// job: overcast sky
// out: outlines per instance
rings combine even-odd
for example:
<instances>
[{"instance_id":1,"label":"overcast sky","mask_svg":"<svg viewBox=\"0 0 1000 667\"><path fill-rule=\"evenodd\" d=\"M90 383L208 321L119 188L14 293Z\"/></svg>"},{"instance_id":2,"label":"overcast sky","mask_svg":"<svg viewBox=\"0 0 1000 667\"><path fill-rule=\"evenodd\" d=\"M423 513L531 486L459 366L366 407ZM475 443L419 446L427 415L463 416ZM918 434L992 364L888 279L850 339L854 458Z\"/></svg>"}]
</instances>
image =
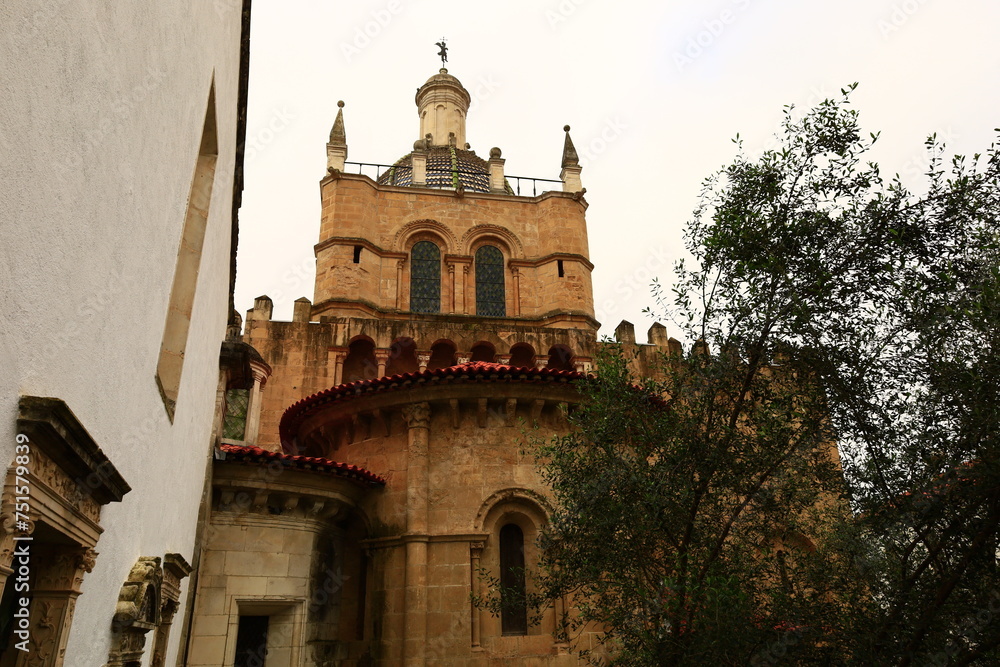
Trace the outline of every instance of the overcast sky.
<instances>
[{"instance_id":1,"label":"overcast sky","mask_svg":"<svg viewBox=\"0 0 1000 667\"><path fill-rule=\"evenodd\" d=\"M558 179L564 124L568 125L583 162L596 314L607 334L624 318L634 322L641 341L652 320L640 312L652 303L647 285L654 275L669 283L673 261L683 254L682 230L696 204L701 180L734 158L733 136L739 133L749 154L772 144L786 103L808 108L856 80L860 85L852 99L866 131L882 131L874 156L885 174L897 173L917 188L926 162L922 141L933 131L947 140L949 153L983 153L994 138L1000 110L1000 3L995 0L710 0L706 1L514 0L491 2L432 0L321 1L315 0L257 0L253 4L245 190L241 213L236 306L242 314L261 293L275 300L275 319L291 319L291 303L300 296L312 298L320 209L318 182L325 173L325 146L339 99L343 101L350 161L391 163L409 151L420 133L413 92L441 66L434 43L445 37L449 46L449 72L459 78L474 97L467 123L467 140L481 157L494 145L502 148L508 174Z\"/></svg>"}]
</instances>

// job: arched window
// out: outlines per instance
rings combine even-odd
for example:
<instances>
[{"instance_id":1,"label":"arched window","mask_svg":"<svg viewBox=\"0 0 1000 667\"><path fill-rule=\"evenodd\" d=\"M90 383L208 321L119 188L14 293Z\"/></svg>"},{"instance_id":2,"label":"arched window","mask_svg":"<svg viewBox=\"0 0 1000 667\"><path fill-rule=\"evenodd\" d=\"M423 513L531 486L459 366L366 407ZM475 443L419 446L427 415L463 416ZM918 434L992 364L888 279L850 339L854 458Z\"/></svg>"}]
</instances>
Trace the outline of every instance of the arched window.
<instances>
[{"instance_id":1,"label":"arched window","mask_svg":"<svg viewBox=\"0 0 1000 667\"><path fill-rule=\"evenodd\" d=\"M522 367L535 368L535 351L531 345L524 343L517 343L511 348L509 365L513 367Z\"/></svg>"},{"instance_id":2,"label":"arched window","mask_svg":"<svg viewBox=\"0 0 1000 667\"><path fill-rule=\"evenodd\" d=\"M573 361L573 352L566 347L562 345L550 347L547 367L559 370L571 371L575 370L575 365Z\"/></svg>"},{"instance_id":3,"label":"arched window","mask_svg":"<svg viewBox=\"0 0 1000 667\"><path fill-rule=\"evenodd\" d=\"M374 353L374 344L369 340L359 339L349 344L348 354L344 362L342 373L342 382L346 383L375 378L378 369Z\"/></svg>"},{"instance_id":4,"label":"arched window","mask_svg":"<svg viewBox=\"0 0 1000 667\"><path fill-rule=\"evenodd\" d=\"M504 262L503 255L497 247L489 245L481 246L476 252L475 258L476 292L476 311L478 315L485 316L503 317L506 315L505 302L504 273Z\"/></svg>"},{"instance_id":5,"label":"arched window","mask_svg":"<svg viewBox=\"0 0 1000 667\"><path fill-rule=\"evenodd\" d=\"M517 524L509 523L500 528L500 556L501 612L502 635L527 635L527 616L526 601L524 539L522 530Z\"/></svg>"},{"instance_id":6,"label":"arched window","mask_svg":"<svg viewBox=\"0 0 1000 667\"><path fill-rule=\"evenodd\" d=\"M440 258L440 251L437 245L429 241L418 241L411 249L410 299L410 311L417 313L440 313L440 308L441 277Z\"/></svg>"},{"instance_id":7,"label":"arched window","mask_svg":"<svg viewBox=\"0 0 1000 667\"><path fill-rule=\"evenodd\" d=\"M493 345L487 342L480 342L473 346L470 351L470 361L475 362L488 362L492 363L495 361L496 355L495 349Z\"/></svg>"},{"instance_id":8,"label":"arched window","mask_svg":"<svg viewBox=\"0 0 1000 667\"><path fill-rule=\"evenodd\" d=\"M416 352L416 343L410 338L403 337L396 340L392 343L389 350L390 354L386 370L386 376L416 372L419 368Z\"/></svg>"},{"instance_id":9,"label":"arched window","mask_svg":"<svg viewBox=\"0 0 1000 667\"><path fill-rule=\"evenodd\" d=\"M456 349L454 344L450 341L440 341L431 346L431 354L427 368L430 370L445 368L456 365Z\"/></svg>"}]
</instances>

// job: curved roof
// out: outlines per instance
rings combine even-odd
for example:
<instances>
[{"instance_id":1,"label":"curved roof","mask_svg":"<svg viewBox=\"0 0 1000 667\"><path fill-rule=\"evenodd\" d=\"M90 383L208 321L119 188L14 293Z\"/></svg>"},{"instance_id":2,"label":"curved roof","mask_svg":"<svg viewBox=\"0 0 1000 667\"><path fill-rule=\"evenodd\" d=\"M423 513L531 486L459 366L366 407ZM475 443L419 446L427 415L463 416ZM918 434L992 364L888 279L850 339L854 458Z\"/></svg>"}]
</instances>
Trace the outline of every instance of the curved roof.
<instances>
[{"instance_id":1,"label":"curved roof","mask_svg":"<svg viewBox=\"0 0 1000 667\"><path fill-rule=\"evenodd\" d=\"M428 148L426 170L426 188L456 189L460 183L467 192L490 193L490 176L489 163L472 151L445 146L437 146ZM380 176L377 181L380 185L412 186L412 152L397 160L391 168ZM508 194L515 193L505 178L504 186Z\"/></svg>"},{"instance_id":2,"label":"curved roof","mask_svg":"<svg viewBox=\"0 0 1000 667\"><path fill-rule=\"evenodd\" d=\"M338 385L317 393L295 403L284 412L279 425L280 438L283 443L290 441L301 424L307 419L327 406L374 394L421 388L430 385L470 383L569 383L586 377L584 373L547 368L516 367L493 363L476 361L443 368L400 374Z\"/></svg>"},{"instance_id":3,"label":"curved roof","mask_svg":"<svg viewBox=\"0 0 1000 667\"><path fill-rule=\"evenodd\" d=\"M270 451L257 447L226 444L221 444L220 448L226 455L226 461L231 460L247 463L267 463L276 462L284 467L302 470L324 472L349 479L367 486L384 486L386 482L383 478L357 466L333 461L327 458L284 454Z\"/></svg>"}]
</instances>

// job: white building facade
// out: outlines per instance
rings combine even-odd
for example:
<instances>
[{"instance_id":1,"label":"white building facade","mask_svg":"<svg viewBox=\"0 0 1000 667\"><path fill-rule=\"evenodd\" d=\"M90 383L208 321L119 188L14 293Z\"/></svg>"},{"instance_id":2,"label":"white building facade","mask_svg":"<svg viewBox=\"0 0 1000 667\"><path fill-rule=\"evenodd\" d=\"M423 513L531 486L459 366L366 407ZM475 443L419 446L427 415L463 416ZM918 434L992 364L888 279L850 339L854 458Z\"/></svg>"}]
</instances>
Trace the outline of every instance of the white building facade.
<instances>
[{"instance_id":1,"label":"white building facade","mask_svg":"<svg viewBox=\"0 0 1000 667\"><path fill-rule=\"evenodd\" d=\"M0 522L1 666L175 665L181 655L184 613L199 512L212 453L219 388L219 356L230 312L235 236L234 210L240 199L250 1L127 3L9 0L0 5L0 185L0 460L7 471ZM18 626L18 614L30 614L27 633Z\"/></svg>"}]
</instances>

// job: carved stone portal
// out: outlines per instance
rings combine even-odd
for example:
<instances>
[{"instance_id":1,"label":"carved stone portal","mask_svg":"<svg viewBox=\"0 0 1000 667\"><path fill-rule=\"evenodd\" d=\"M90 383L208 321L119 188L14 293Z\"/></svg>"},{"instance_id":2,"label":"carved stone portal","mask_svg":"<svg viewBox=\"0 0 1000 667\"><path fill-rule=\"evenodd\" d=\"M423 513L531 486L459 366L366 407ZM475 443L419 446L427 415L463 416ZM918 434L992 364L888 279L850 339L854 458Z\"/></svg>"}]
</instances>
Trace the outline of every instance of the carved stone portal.
<instances>
[{"instance_id":1,"label":"carved stone portal","mask_svg":"<svg viewBox=\"0 0 1000 667\"><path fill-rule=\"evenodd\" d=\"M141 557L133 567L121 589L112 624L113 638L107 667L133 667L141 664L147 633L160 623L161 601L161 592L163 581L163 573L160 557Z\"/></svg>"}]
</instances>

